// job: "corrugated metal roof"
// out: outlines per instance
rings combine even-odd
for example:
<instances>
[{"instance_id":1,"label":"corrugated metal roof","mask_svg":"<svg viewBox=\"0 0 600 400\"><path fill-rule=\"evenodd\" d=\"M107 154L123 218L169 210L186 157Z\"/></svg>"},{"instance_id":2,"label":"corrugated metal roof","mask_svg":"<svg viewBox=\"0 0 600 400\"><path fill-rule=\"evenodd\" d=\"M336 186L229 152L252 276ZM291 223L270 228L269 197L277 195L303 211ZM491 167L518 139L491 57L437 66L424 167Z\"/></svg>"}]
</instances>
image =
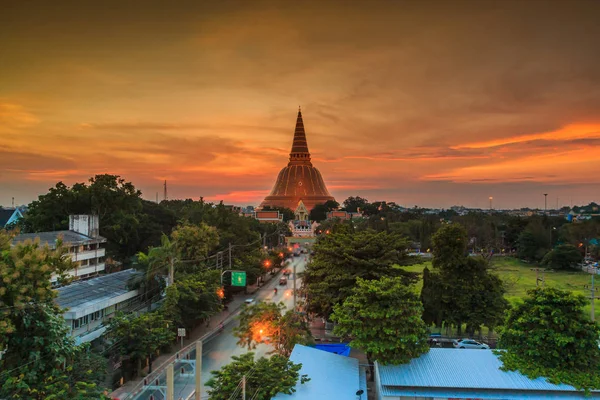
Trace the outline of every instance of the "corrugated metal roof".
<instances>
[{"instance_id":1,"label":"corrugated metal roof","mask_svg":"<svg viewBox=\"0 0 600 400\"><path fill-rule=\"evenodd\" d=\"M462 389L453 389L405 388L400 389L396 388L385 387L381 394L386 398L391 398L395 399L400 398L420 399L443 398L477 399L496 400L500 399L505 400L571 400L575 399L584 400L600 399L600 393L592 393L588 397L582 392L573 392L565 391L561 392L539 391L528 391L508 390L474 389L470 390Z\"/></svg>"},{"instance_id":2,"label":"corrugated metal roof","mask_svg":"<svg viewBox=\"0 0 600 400\"><path fill-rule=\"evenodd\" d=\"M361 387L359 373L359 364L357 359L334 354L306 346L296 344L290 357L291 362L303 364L299 375L307 374L311 380L304 384L297 383L295 392L291 395L279 394L272 400L329 400L356 399L356 393ZM363 394L363 399L367 397Z\"/></svg>"},{"instance_id":3,"label":"corrugated metal roof","mask_svg":"<svg viewBox=\"0 0 600 400\"><path fill-rule=\"evenodd\" d=\"M73 283L69 285L56 289L58 293L56 301L61 308L68 308L72 310L83 306L87 307L91 306L95 303L120 296L131 291L127 287L127 283L132 276L141 273L133 269L130 269L87 280Z\"/></svg>"},{"instance_id":4,"label":"corrugated metal roof","mask_svg":"<svg viewBox=\"0 0 600 400\"><path fill-rule=\"evenodd\" d=\"M65 244L76 245L90 243L102 243L106 242L106 238L100 236L97 238L92 238L77 232L68 230L63 230L61 231L44 232L20 234L15 236L12 240L13 245L24 242L28 240L34 241L39 240L41 245L47 245L51 248L54 248L57 240L60 236Z\"/></svg>"},{"instance_id":5,"label":"corrugated metal roof","mask_svg":"<svg viewBox=\"0 0 600 400\"><path fill-rule=\"evenodd\" d=\"M382 390L388 389L394 391L393 387L416 388L424 387L431 388L484 389L530 390L541 391L577 391L572 386L562 384L558 385L550 384L543 378L531 379L517 372L507 372L500 370L502 363L492 350L458 349L443 349L433 348L427 353L405 365L378 365Z\"/></svg>"}]
</instances>

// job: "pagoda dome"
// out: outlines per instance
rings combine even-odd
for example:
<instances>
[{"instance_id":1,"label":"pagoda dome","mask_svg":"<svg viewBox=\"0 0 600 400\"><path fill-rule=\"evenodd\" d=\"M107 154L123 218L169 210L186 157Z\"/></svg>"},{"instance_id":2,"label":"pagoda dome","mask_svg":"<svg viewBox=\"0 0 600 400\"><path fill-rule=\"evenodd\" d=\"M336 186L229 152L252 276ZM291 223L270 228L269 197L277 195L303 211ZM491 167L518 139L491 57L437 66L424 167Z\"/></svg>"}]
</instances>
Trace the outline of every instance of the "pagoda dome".
<instances>
[{"instance_id":1,"label":"pagoda dome","mask_svg":"<svg viewBox=\"0 0 600 400\"><path fill-rule=\"evenodd\" d=\"M261 209L266 206L277 207L284 207L294 210L301 200L309 211L316 205L324 203L329 200L335 200L328 191L321 174L312 164L305 133L301 111L299 110L294 134L294 138L288 164L279 173L274 186L270 193L260 205Z\"/></svg>"}]
</instances>

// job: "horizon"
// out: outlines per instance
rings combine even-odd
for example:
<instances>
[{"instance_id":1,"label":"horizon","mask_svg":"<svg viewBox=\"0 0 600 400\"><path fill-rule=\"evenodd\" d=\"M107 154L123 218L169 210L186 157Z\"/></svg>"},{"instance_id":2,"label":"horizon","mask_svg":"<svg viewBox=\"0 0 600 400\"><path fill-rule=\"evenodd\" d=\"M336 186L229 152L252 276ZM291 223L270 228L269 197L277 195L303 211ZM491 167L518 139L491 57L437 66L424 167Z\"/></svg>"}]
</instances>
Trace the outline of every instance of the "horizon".
<instances>
[{"instance_id":1,"label":"horizon","mask_svg":"<svg viewBox=\"0 0 600 400\"><path fill-rule=\"evenodd\" d=\"M27 205L60 181L69 186L98 174L115 174L134 184L150 202L162 197L162 181L168 180L169 198L190 198L243 206L261 204L287 161L292 142L297 106L301 105L313 164L321 173L329 191L340 203L349 196L361 196L369 200L394 202L405 207L448 208L455 205L488 210L491 195L494 209L544 208L544 193L548 193L548 209L597 202L600 177L593 172L600 167L600 52L600 3L588 1L548 1L542 9L534 3L465 1L453 4L434 0L420 2L400 1L293 3L267 1L206 3L184 2L139 6L133 2L110 7L74 3L66 10L44 1L10 4L0 19L0 116L0 205Z\"/></svg>"}]
</instances>

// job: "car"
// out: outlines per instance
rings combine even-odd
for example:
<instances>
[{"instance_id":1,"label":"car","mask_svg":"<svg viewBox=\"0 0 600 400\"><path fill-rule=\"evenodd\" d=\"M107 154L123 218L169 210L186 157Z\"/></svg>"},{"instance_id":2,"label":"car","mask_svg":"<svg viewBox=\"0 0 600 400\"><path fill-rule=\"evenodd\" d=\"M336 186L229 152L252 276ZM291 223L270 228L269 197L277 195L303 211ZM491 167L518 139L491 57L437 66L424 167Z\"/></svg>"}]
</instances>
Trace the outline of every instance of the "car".
<instances>
[{"instance_id":1,"label":"car","mask_svg":"<svg viewBox=\"0 0 600 400\"><path fill-rule=\"evenodd\" d=\"M245 303L245 304L249 305L253 305L254 304L254 300L253 298L249 298L244 301Z\"/></svg>"},{"instance_id":2,"label":"car","mask_svg":"<svg viewBox=\"0 0 600 400\"><path fill-rule=\"evenodd\" d=\"M490 349L489 345L485 344L486 343L481 343L471 339L461 339L457 340L453 340L453 346L454 348L465 349Z\"/></svg>"},{"instance_id":3,"label":"car","mask_svg":"<svg viewBox=\"0 0 600 400\"><path fill-rule=\"evenodd\" d=\"M286 268L283 272L283 275L288 276L291 274L291 270L287 269Z\"/></svg>"},{"instance_id":4,"label":"car","mask_svg":"<svg viewBox=\"0 0 600 400\"><path fill-rule=\"evenodd\" d=\"M287 279L285 277L281 277L283 278L280 278L279 283L279 285L287 285Z\"/></svg>"}]
</instances>

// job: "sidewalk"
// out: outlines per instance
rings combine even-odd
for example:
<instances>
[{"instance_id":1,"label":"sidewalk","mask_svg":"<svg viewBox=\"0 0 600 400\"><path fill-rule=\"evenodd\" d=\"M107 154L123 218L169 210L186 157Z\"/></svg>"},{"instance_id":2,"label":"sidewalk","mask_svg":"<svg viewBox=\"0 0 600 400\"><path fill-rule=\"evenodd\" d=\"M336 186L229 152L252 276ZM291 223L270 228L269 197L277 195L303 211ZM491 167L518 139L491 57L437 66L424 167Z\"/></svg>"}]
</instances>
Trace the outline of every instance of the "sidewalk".
<instances>
[{"instance_id":1,"label":"sidewalk","mask_svg":"<svg viewBox=\"0 0 600 400\"><path fill-rule=\"evenodd\" d=\"M242 293L235 295L232 301L227 304L229 310L224 310L210 318L208 325L203 322L190 332L188 332L183 342L184 347L198 340L206 334L217 330L220 323L228 317L237 312L241 307L246 299L254 294L260 289L257 285L247 286L247 294ZM147 366L143 371L140 377L130 380L110 394L111 398L120 400L126 398L129 394L144 378L147 374ZM182 340L178 338L177 342L173 344L171 351L167 353L161 353L158 357L153 360L153 371L157 370L180 350ZM261 286L262 287L279 274L268 275Z\"/></svg>"}]
</instances>

